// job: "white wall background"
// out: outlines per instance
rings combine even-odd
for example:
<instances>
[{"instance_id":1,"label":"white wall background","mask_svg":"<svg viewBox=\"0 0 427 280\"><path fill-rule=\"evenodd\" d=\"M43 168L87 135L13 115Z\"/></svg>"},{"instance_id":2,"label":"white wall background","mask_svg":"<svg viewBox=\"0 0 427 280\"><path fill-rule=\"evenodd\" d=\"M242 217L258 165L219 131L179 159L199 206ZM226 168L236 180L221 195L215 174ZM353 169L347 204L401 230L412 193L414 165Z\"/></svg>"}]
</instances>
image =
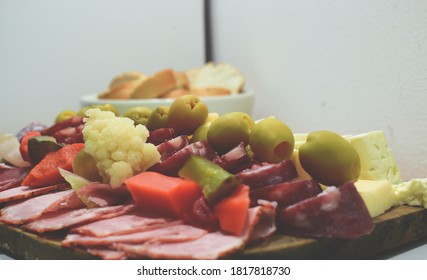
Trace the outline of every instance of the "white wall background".
<instances>
[{"instance_id":1,"label":"white wall background","mask_svg":"<svg viewBox=\"0 0 427 280\"><path fill-rule=\"evenodd\" d=\"M355 1L325 0L284 1L280 0L257 1L253 0L214 0L212 4L214 59L232 63L243 71L247 78L247 86L256 90L254 116L258 118L273 115L283 120L296 132L307 132L320 129L328 129L344 134L353 134L376 130L385 131L389 145L396 157L403 177L407 179L417 177L427 177L427 1L419 0L359 0Z\"/></svg>"},{"instance_id":2,"label":"white wall background","mask_svg":"<svg viewBox=\"0 0 427 280\"><path fill-rule=\"evenodd\" d=\"M80 109L79 99L82 95L103 91L108 85L112 77L124 71L137 70L150 74L167 67L182 70L203 64L205 59L204 47L203 0L182 0L178 1L158 0L82 0L66 1L44 0L0 0L0 132L15 132L33 120L47 124L51 124L59 112L65 109Z\"/></svg>"}]
</instances>

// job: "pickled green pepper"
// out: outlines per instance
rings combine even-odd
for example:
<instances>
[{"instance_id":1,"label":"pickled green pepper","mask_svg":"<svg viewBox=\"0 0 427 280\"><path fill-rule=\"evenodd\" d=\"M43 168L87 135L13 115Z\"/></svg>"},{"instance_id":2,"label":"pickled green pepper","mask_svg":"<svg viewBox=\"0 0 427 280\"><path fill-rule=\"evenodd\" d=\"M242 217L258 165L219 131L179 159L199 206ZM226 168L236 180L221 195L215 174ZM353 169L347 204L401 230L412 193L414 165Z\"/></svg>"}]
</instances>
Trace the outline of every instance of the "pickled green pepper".
<instances>
[{"instance_id":1,"label":"pickled green pepper","mask_svg":"<svg viewBox=\"0 0 427 280\"><path fill-rule=\"evenodd\" d=\"M191 156L179 171L179 177L196 181L202 189L202 192L206 200L212 205L213 205L221 199L231 193L242 181L236 176L228 172L213 162L205 158L198 156Z\"/></svg>"}]
</instances>

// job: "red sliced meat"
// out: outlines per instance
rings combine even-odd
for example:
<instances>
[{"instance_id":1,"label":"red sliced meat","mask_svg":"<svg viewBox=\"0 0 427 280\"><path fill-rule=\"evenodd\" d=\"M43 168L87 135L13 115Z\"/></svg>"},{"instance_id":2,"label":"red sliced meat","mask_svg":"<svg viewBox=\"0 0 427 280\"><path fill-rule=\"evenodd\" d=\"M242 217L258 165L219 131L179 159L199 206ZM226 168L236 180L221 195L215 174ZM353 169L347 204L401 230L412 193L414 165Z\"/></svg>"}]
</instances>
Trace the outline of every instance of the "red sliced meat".
<instances>
[{"instance_id":1,"label":"red sliced meat","mask_svg":"<svg viewBox=\"0 0 427 280\"><path fill-rule=\"evenodd\" d=\"M208 233L205 230L188 225L182 224L182 222L176 221L166 226L156 229L132 233L130 234L118 235L103 237L84 236L77 234L68 234L62 242L62 245L67 247L74 246L98 246L107 245L107 246L118 243L135 244L141 244L149 242L179 242L197 239Z\"/></svg>"},{"instance_id":2,"label":"red sliced meat","mask_svg":"<svg viewBox=\"0 0 427 280\"><path fill-rule=\"evenodd\" d=\"M149 136L147 139L147 143L151 143L157 146L158 145L162 143L172 139L176 137L175 131L171 128L158 128L160 129L153 130L149 132Z\"/></svg>"},{"instance_id":3,"label":"red sliced meat","mask_svg":"<svg viewBox=\"0 0 427 280\"><path fill-rule=\"evenodd\" d=\"M309 198L286 208L279 212L278 221L279 228L283 233L296 236L317 237L356 238L370 233L373 229L374 225L365 204L356 189L353 183L349 182L337 188L331 187L326 190L316 197Z\"/></svg>"},{"instance_id":4,"label":"red sliced meat","mask_svg":"<svg viewBox=\"0 0 427 280\"><path fill-rule=\"evenodd\" d=\"M278 204L277 208L285 208L291 205L308 198L313 197L317 195L323 191L320 186L315 180L293 180L295 181L288 182L262 187L254 190L250 192L251 204L253 206L257 205L258 200L276 201Z\"/></svg>"},{"instance_id":5,"label":"red sliced meat","mask_svg":"<svg viewBox=\"0 0 427 280\"><path fill-rule=\"evenodd\" d=\"M124 252L120 252L116 250L112 249L104 248L90 248L86 250L92 255L100 257L105 260L123 260L127 258L127 256Z\"/></svg>"},{"instance_id":6,"label":"red sliced meat","mask_svg":"<svg viewBox=\"0 0 427 280\"><path fill-rule=\"evenodd\" d=\"M157 146L157 149L161 156L161 161L165 160L166 159L189 144L189 140L188 140L187 136L182 135L162 143Z\"/></svg>"},{"instance_id":7,"label":"red sliced meat","mask_svg":"<svg viewBox=\"0 0 427 280\"><path fill-rule=\"evenodd\" d=\"M114 188L109 184L100 183L96 182L93 182L81 188L77 191L78 196L83 197L83 196L90 202L94 203L99 207L103 207L107 206L116 205L130 198L130 194L126 186L124 185Z\"/></svg>"},{"instance_id":8,"label":"red sliced meat","mask_svg":"<svg viewBox=\"0 0 427 280\"><path fill-rule=\"evenodd\" d=\"M221 156L217 161L216 159L216 163L229 172L234 174L239 172L250 167L252 163L252 161L250 157L249 157L245 148L245 146L243 142L225 154Z\"/></svg>"},{"instance_id":9,"label":"red sliced meat","mask_svg":"<svg viewBox=\"0 0 427 280\"><path fill-rule=\"evenodd\" d=\"M253 189L265 186L286 182L290 181L297 178L297 174L296 169L292 161L288 159L276 164L265 163L261 165L254 165L252 168L241 171L237 175L242 179L243 183L249 185Z\"/></svg>"},{"instance_id":10,"label":"red sliced meat","mask_svg":"<svg viewBox=\"0 0 427 280\"><path fill-rule=\"evenodd\" d=\"M134 244L127 244L119 243L114 245L114 248L127 254L132 258L147 257L157 259L217 259L241 250L249 240L252 232L259 220L261 215L260 207L248 209L248 214L247 225L242 235L238 236L225 234L219 231L208 233L197 239L181 242L151 242L147 244L138 245Z\"/></svg>"},{"instance_id":11,"label":"red sliced meat","mask_svg":"<svg viewBox=\"0 0 427 280\"><path fill-rule=\"evenodd\" d=\"M10 168L2 167L4 168L0 168L0 192L20 185L24 179L28 174L30 170L31 169L27 167L23 168L14 167Z\"/></svg>"},{"instance_id":12,"label":"red sliced meat","mask_svg":"<svg viewBox=\"0 0 427 280\"><path fill-rule=\"evenodd\" d=\"M68 228L72 226L87 222L105 219L118 216L130 211L136 207L133 205L119 205L117 206L111 206L96 208L69 209L56 212L47 213L38 219L31 222L23 225L23 228L32 231L40 233L61 230Z\"/></svg>"},{"instance_id":13,"label":"red sliced meat","mask_svg":"<svg viewBox=\"0 0 427 280\"><path fill-rule=\"evenodd\" d=\"M46 212L52 212L57 211L63 209L75 209L87 207L86 206L81 200L75 192L72 192L68 194L70 195L65 196L61 199L58 200L52 204Z\"/></svg>"},{"instance_id":14,"label":"red sliced meat","mask_svg":"<svg viewBox=\"0 0 427 280\"><path fill-rule=\"evenodd\" d=\"M49 193L56 190L66 188L66 186L62 184L57 184L59 185L54 185L45 187L37 188L25 186L13 187L15 188L10 189L0 192L0 203L13 201L21 199L26 198L37 196L44 194Z\"/></svg>"},{"instance_id":15,"label":"red sliced meat","mask_svg":"<svg viewBox=\"0 0 427 280\"><path fill-rule=\"evenodd\" d=\"M260 240L264 240L267 239L276 233L277 229L276 224L276 213L277 203L263 200L259 200L258 203L261 206L255 208L259 213L259 220L256 224L251 233L250 242L256 242Z\"/></svg>"},{"instance_id":16,"label":"red sliced meat","mask_svg":"<svg viewBox=\"0 0 427 280\"><path fill-rule=\"evenodd\" d=\"M168 158L160 163L157 164L150 168L151 171L155 171L169 176L177 176L179 170L184 164L188 158L192 155L201 156L207 158L211 160L217 156L214 150L209 146L207 142L202 141L198 141L186 146L177 152L172 155Z\"/></svg>"},{"instance_id":17,"label":"red sliced meat","mask_svg":"<svg viewBox=\"0 0 427 280\"><path fill-rule=\"evenodd\" d=\"M72 144L75 143L83 143L83 136L82 132L84 125L83 117L79 115L75 115L70 118L57 123L41 131L41 135L48 135L54 137L58 143Z\"/></svg>"},{"instance_id":18,"label":"red sliced meat","mask_svg":"<svg viewBox=\"0 0 427 280\"><path fill-rule=\"evenodd\" d=\"M15 202L5 206L0 212L0 222L11 224L22 224L37 219L42 216L42 214L64 208L76 208L84 206L72 189L43 195L27 199L23 201ZM77 197L78 201L74 199Z\"/></svg>"},{"instance_id":19,"label":"red sliced meat","mask_svg":"<svg viewBox=\"0 0 427 280\"><path fill-rule=\"evenodd\" d=\"M182 217L183 221L194 226L203 228L209 231L215 231L219 229L219 221L217 216L216 216L205 198L201 194L200 198L196 199L193 204L188 210L184 212Z\"/></svg>"},{"instance_id":20,"label":"red sliced meat","mask_svg":"<svg viewBox=\"0 0 427 280\"><path fill-rule=\"evenodd\" d=\"M112 235L116 235L127 234L139 231L143 231L164 226L172 221L172 220L159 217L155 217L146 215L139 213L131 213L112 218L94 222L75 228L71 229L71 232L90 236L103 237Z\"/></svg>"}]
</instances>

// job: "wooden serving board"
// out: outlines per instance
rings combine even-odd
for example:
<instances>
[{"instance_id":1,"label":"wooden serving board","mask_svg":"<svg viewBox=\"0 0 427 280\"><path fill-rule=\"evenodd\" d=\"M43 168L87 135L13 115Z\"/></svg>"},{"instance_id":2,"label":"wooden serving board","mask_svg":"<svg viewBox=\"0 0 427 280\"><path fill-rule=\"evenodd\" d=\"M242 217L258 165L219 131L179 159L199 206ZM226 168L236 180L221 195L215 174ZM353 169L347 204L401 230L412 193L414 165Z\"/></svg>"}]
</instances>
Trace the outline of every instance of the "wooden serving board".
<instances>
[{"instance_id":1,"label":"wooden serving board","mask_svg":"<svg viewBox=\"0 0 427 280\"><path fill-rule=\"evenodd\" d=\"M368 259L373 258L377 255L415 241L427 236L427 210L422 208L405 206L401 206L391 209L386 213L374 219L375 229L371 234L360 238L346 240L331 238L313 239L292 237L278 234L269 239L259 243L251 245L241 252L232 256L233 259L357 259ZM82 250L62 248L60 242L65 233L52 235L37 235L22 230L16 227L0 224L0 251L18 259L47 259L51 260L94 259L98 259Z\"/></svg>"}]
</instances>

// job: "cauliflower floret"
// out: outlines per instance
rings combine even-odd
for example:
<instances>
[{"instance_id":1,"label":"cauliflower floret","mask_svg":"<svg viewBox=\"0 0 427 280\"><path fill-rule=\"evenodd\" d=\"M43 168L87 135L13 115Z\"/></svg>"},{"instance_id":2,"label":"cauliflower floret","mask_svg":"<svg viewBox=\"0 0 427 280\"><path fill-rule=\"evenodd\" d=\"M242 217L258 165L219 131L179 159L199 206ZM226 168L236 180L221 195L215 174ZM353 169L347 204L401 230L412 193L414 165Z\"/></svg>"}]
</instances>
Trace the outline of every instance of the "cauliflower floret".
<instances>
[{"instance_id":1,"label":"cauliflower floret","mask_svg":"<svg viewBox=\"0 0 427 280\"><path fill-rule=\"evenodd\" d=\"M147 128L142 125L135 126L132 120L128 118L116 117L113 112L106 111L102 111L98 108L90 109L86 112L85 125L83 133L85 144L85 151L94 157L101 175L106 183L110 183L114 187L120 186L126 179L138 173L142 172L160 161L160 155L154 145L146 142L149 135Z\"/></svg>"}]
</instances>

